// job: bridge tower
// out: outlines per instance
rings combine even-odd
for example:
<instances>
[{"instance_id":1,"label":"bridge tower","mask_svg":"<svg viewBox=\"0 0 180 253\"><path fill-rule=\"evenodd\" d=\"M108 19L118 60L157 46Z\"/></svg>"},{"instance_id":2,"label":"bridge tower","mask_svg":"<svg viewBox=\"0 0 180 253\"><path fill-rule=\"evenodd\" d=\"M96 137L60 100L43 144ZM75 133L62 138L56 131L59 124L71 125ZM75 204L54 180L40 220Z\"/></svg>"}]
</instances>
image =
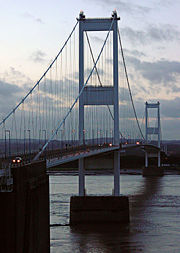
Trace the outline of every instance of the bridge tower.
<instances>
[{"instance_id":1,"label":"bridge tower","mask_svg":"<svg viewBox=\"0 0 180 253\"><path fill-rule=\"evenodd\" d=\"M79 24L79 93L84 85L84 32L87 31L109 31L109 30L113 31L113 87L103 87L86 86L82 94L79 99L79 144L82 145L84 144L84 107L87 105L113 105L114 109L114 130L113 145L119 145L119 109L118 86L118 27L117 22L120 18L117 15L116 11L114 11L111 18L97 19L98 18L90 19L85 18L84 12L80 12L79 19L78 18ZM119 197L120 189L120 181L119 177L120 173L120 158L119 151L115 151L114 156L114 195ZM84 162L83 158L79 160L79 195L84 197L85 185ZM113 25L111 25L114 18Z\"/></svg>"},{"instance_id":2,"label":"bridge tower","mask_svg":"<svg viewBox=\"0 0 180 253\"><path fill-rule=\"evenodd\" d=\"M146 102L145 105L145 132L146 144L148 144L148 135L156 135L157 137L157 146L158 150L156 154L150 151L146 150L145 151L145 167L143 171L143 176L162 176L163 174L163 169L161 168L160 153L160 143L161 139L160 120L160 104L159 102L155 103L150 103ZM157 126L154 126L152 127L148 125L148 117L149 119L148 109L153 109L157 110L157 122L158 122ZM151 157L157 157L158 162L157 163L157 168L150 167L148 163L148 157Z\"/></svg>"},{"instance_id":3,"label":"bridge tower","mask_svg":"<svg viewBox=\"0 0 180 253\"><path fill-rule=\"evenodd\" d=\"M80 145L84 145L84 107L87 105L113 105L114 109L114 129L113 144L119 146L119 109L118 86L118 31L117 22L119 19L115 10L111 18L97 19L86 19L82 11L78 19L79 23L79 90L80 92L84 84L84 31L113 31L113 83L112 87L103 86L99 87L89 86L85 87L79 101L79 141ZM114 171L114 196L85 196L85 175L84 168L86 165L84 158L79 159L79 196L72 196L70 203L70 225L91 224L95 225L98 224L106 224L111 223L115 224L122 223L129 223L129 202L127 196L120 196L120 154L118 149L118 151L114 151L113 163Z\"/></svg>"},{"instance_id":4,"label":"bridge tower","mask_svg":"<svg viewBox=\"0 0 180 253\"><path fill-rule=\"evenodd\" d=\"M155 103L147 103L146 101L145 106L145 132L146 144L148 144L148 135L157 135L158 137L158 145L157 145L159 149L160 149L160 136L161 138L160 129L160 104L159 102ZM157 127L149 127L148 124L148 109L156 109L157 111L157 117L158 123ZM149 153L145 152L145 167L148 167L148 154ZM158 152L158 167L160 167L160 150Z\"/></svg>"}]
</instances>

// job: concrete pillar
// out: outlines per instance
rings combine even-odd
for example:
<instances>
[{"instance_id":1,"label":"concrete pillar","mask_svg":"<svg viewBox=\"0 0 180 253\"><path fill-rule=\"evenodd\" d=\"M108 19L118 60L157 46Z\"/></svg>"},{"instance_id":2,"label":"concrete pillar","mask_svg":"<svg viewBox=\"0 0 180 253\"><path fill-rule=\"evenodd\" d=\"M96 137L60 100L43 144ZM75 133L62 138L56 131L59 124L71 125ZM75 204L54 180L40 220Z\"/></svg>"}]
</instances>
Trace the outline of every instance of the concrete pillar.
<instances>
[{"instance_id":1,"label":"concrete pillar","mask_svg":"<svg viewBox=\"0 0 180 253\"><path fill-rule=\"evenodd\" d=\"M82 26L83 24L82 25L83 20L81 16L80 15L79 26L79 92L80 92L84 84L84 34ZM84 107L83 96L80 96L79 101L79 145L83 145L84 143ZM79 196L84 196L85 183L84 166L84 159L82 158L80 159L79 160Z\"/></svg>"},{"instance_id":2,"label":"concrete pillar","mask_svg":"<svg viewBox=\"0 0 180 253\"><path fill-rule=\"evenodd\" d=\"M160 143L161 135L160 120L160 104L158 101L158 109L157 113L158 121L158 146L160 149ZM158 153L158 167L162 166L161 165L160 156L160 150Z\"/></svg>"},{"instance_id":3,"label":"concrete pillar","mask_svg":"<svg viewBox=\"0 0 180 253\"><path fill-rule=\"evenodd\" d=\"M13 252L14 253L22 253L26 252L29 253L33 252L40 253L50 253L50 239L49 216L49 178L46 172L46 166L45 162L38 162L34 163L12 168L13 182L13 192L0 192L0 201L1 205L0 212L0 227L1 235L0 252L7 253Z\"/></svg>"},{"instance_id":4,"label":"concrete pillar","mask_svg":"<svg viewBox=\"0 0 180 253\"><path fill-rule=\"evenodd\" d=\"M114 151L114 194L115 196L119 196L120 194L120 152L118 151Z\"/></svg>"},{"instance_id":5,"label":"concrete pillar","mask_svg":"<svg viewBox=\"0 0 180 253\"><path fill-rule=\"evenodd\" d=\"M119 145L119 101L118 92L119 94L118 85L118 44L117 23L117 19L114 20L113 29L113 76L114 94L114 143L115 145ZM115 12L116 16L117 18L117 14Z\"/></svg>"},{"instance_id":6,"label":"concrete pillar","mask_svg":"<svg viewBox=\"0 0 180 253\"><path fill-rule=\"evenodd\" d=\"M143 168L143 169L142 173L143 177L148 177L157 176L155 177L159 176L163 176L164 175L164 171L162 167L157 167L150 166Z\"/></svg>"},{"instance_id":7,"label":"concrete pillar","mask_svg":"<svg viewBox=\"0 0 180 253\"><path fill-rule=\"evenodd\" d=\"M80 196L72 196L70 202L70 225L72 226L85 225L89 224L95 226L95 225L99 226L101 224L111 224L115 225L118 224L129 223L129 201L127 196L84 196L86 197Z\"/></svg>"},{"instance_id":8,"label":"concrete pillar","mask_svg":"<svg viewBox=\"0 0 180 253\"><path fill-rule=\"evenodd\" d=\"M85 178L84 163L84 158L80 158L79 161L79 196L84 196L85 194Z\"/></svg>"},{"instance_id":9,"label":"concrete pillar","mask_svg":"<svg viewBox=\"0 0 180 253\"><path fill-rule=\"evenodd\" d=\"M145 167L148 167L148 154L145 150Z\"/></svg>"},{"instance_id":10,"label":"concrete pillar","mask_svg":"<svg viewBox=\"0 0 180 253\"><path fill-rule=\"evenodd\" d=\"M148 141L148 136L147 132L148 124L148 114L147 105L147 101L145 104L145 140L147 145Z\"/></svg>"},{"instance_id":11,"label":"concrete pillar","mask_svg":"<svg viewBox=\"0 0 180 253\"><path fill-rule=\"evenodd\" d=\"M158 167L162 166L161 165L160 156L160 151L158 151Z\"/></svg>"},{"instance_id":12,"label":"concrete pillar","mask_svg":"<svg viewBox=\"0 0 180 253\"><path fill-rule=\"evenodd\" d=\"M84 34L82 25L83 19L80 19L79 22L79 92L80 92L84 84ZM83 145L84 143L84 109L83 96L81 95L79 99L79 145Z\"/></svg>"}]
</instances>

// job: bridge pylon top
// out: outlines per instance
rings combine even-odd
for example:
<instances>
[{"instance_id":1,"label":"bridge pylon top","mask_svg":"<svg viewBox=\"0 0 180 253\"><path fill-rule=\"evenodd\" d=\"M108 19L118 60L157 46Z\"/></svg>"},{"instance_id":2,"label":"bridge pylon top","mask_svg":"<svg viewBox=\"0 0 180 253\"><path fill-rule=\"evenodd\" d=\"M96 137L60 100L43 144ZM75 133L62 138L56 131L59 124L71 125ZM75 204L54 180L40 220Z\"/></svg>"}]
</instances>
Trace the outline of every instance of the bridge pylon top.
<instances>
[{"instance_id":1,"label":"bridge pylon top","mask_svg":"<svg viewBox=\"0 0 180 253\"><path fill-rule=\"evenodd\" d=\"M83 11L80 11L79 16L80 17L76 19L79 21L88 20L110 20L115 19L116 20L120 20L120 17L117 16L117 12L115 9L112 13L112 16L109 18L86 18L86 17Z\"/></svg>"},{"instance_id":2,"label":"bridge pylon top","mask_svg":"<svg viewBox=\"0 0 180 253\"><path fill-rule=\"evenodd\" d=\"M117 25L119 18L116 11L113 11L111 18L106 18L100 19L94 18L90 19L86 19L85 15L82 10L79 15L79 20L78 18L79 24L79 91L81 91L83 87L84 83L84 32L90 31L94 32L99 31L107 31L107 35L106 40L103 42L106 43L108 36L112 30L113 41L112 45L113 57L113 87L101 87L100 89L96 89L96 87L86 87L83 91L82 95L79 98L79 142L81 145L84 143L83 139L84 133L83 135L84 125L84 107L87 105L112 105L114 108L114 130L113 145L119 145L119 105L118 82L118 25ZM103 44L103 49L105 44Z\"/></svg>"},{"instance_id":3,"label":"bridge pylon top","mask_svg":"<svg viewBox=\"0 0 180 253\"><path fill-rule=\"evenodd\" d=\"M148 103L146 100L145 106L146 104L146 108L158 108L160 104L159 100L157 103Z\"/></svg>"},{"instance_id":4,"label":"bridge pylon top","mask_svg":"<svg viewBox=\"0 0 180 253\"><path fill-rule=\"evenodd\" d=\"M161 142L160 138L161 134L160 125L160 103L159 101L155 103L148 103L146 100L145 107L145 129L146 141L147 144L148 140L148 135L158 135L158 146L160 149L160 140ZM152 127L151 128L148 124L148 117L149 117L148 113L148 109L156 109L157 111L157 117L158 123L156 128L156 126Z\"/></svg>"}]
</instances>

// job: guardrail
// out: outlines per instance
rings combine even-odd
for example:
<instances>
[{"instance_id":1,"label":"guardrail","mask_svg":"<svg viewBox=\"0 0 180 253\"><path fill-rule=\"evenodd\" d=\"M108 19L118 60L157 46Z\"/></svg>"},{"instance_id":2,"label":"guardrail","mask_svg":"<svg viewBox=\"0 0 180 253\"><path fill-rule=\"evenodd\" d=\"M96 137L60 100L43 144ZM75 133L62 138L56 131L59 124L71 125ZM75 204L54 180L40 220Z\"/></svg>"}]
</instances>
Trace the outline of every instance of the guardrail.
<instances>
[{"instance_id":1,"label":"guardrail","mask_svg":"<svg viewBox=\"0 0 180 253\"><path fill-rule=\"evenodd\" d=\"M8 192L13 190L13 178L11 174L11 167L10 165L8 166L4 169L0 169L0 192Z\"/></svg>"}]
</instances>

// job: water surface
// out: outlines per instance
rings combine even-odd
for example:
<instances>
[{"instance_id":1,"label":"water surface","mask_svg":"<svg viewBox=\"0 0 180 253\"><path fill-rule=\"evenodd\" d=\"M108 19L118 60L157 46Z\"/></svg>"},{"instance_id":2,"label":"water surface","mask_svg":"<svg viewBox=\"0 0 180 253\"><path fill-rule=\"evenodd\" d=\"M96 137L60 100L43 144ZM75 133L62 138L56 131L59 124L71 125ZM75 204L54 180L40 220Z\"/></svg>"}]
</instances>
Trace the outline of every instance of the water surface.
<instances>
[{"instance_id":1,"label":"water surface","mask_svg":"<svg viewBox=\"0 0 180 253\"><path fill-rule=\"evenodd\" d=\"M127 226L117 226L110 227L106 225L94 228L86 226L80 229L74 228L73 229L68 226L57 226L51 227L51 253L114 253L125 252L129 253L136 252L140 252L179 253L180 251L180 175L165 175L164 177L144 178L140 175L121 175L121 194L129 196L130 208L130 224ZM50 220L51 224L69 224L69 206L70 196L78 194L78 176L71 176L56 175L50 177ZM111 195L113 186L113 176L109 175L95 175L93 176L86 176L86 188L88 194L97 195Z\"/></svg>"}]
</instances>

